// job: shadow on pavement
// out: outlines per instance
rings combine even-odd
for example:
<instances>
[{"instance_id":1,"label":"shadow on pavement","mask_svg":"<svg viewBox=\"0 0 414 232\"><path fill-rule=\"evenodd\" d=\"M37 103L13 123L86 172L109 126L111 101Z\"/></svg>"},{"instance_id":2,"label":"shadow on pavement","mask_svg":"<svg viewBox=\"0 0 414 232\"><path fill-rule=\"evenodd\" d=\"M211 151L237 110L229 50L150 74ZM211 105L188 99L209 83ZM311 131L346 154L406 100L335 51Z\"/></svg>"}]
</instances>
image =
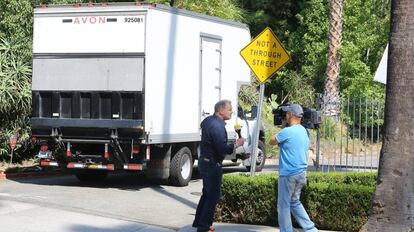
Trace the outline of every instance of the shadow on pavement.
<instances>
[{"instance_id":1,"label":"shadow on pavement","mask_svg":"<svg viewBox=\"0 0 414 232\"><path fill-rule=\"evenodd\" d=\"M108 228L101 227L97 227L85 225L73 225L69 227L66 231L81 232L133 232L163 232L172 232L176 230L167 229L158 227L149 226L145 226L137 224L131 224L133 225L116 226Z\"/></svg>"},{"instance_id":2,"label":"shadow on pavement","mask_svg":"<svg viewBox=\"0 0 414 232\"><path fill-rule=\"evenodd\" d=\"M134 191L149 187L152 188L158 188L162 190L163 186L170 186L166 180L158 180L150 179L146 178L144 173L132 172L116 172L110 173L106 179L102 181L79 181L75 176L68 172L62 171L66 175L54 176L49 176L35 177L23 178L11 179L11 181L22 183L40 185L54 185L72 187L70 186L79 187L106 188L115 188L123 190L129 190ZM224 167L222 171L225 173L247 172L244 167L234 166ZM201 178L197 167L194 167L191 181L201 180Z\"/></svg>"}]
</instances>

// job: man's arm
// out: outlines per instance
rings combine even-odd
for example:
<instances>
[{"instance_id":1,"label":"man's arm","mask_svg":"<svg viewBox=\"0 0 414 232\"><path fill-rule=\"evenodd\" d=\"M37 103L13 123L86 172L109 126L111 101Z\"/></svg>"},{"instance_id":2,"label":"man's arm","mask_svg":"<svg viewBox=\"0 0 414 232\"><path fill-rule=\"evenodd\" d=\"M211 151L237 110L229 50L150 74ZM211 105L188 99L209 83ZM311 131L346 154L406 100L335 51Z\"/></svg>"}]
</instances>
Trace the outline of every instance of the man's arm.
<instances>
[{"instance_id":1,"label":"man's arm","mask_svg":"<svg viewBox=\"0 0 414 232\"><path fill-rule=\"evenodd\" d=\"M269 144L272 145L278 145L279 143L276 138L276 135L275 135L271 136L271 137L269 141Z\"/></svg>"},{"instance_id":2,"label":"man's arm","mask_svg":"<svg viewBox=\"0 0 414 232\"><path fill-rule=\"evenodd\" d=\"M229 154L233 153L233 152L235 145L236 144L229 144L227 143L227 139L224 127L212 127L211 133L212 137L213 146L214 146L217 152L219 152L220 155Z\"/></svg>"},{"instance_id":3,"label":"man's arm","mask_svg":"<svg viewBox=\"0 0 414 232\"><path fill-rule=\"evenodd\" d=\"M288 128L284 128L277 134L272 136L269 140L269 144L272 145L278 145L282 143L289 138Z\"/></svg>"}]
</instances>

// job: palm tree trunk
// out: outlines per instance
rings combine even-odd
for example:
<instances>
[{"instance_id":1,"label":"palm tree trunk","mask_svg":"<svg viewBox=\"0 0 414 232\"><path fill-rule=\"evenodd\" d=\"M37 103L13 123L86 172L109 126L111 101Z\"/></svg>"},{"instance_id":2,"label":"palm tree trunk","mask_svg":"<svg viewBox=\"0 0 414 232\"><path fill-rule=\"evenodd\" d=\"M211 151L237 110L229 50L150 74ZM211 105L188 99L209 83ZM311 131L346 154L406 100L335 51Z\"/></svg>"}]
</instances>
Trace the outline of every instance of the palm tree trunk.
<instances>
[{"instance_id":1,"label":"palm tree trunk","mask_svg":"<svg viewBox=\"0 0 414 232\"><path fill-rule=\"evenodd\" d=\"M391 29L388 61L387 82L384 129L383 144L381 152L377 185L372 204L372 210L367 223L361 231L397 231L399 232L414 231L414 1L410 0L392 0Z\"/></svg>"},{"instance_id":2,"label":"palm tree trunk","mask_svg":"<svg viewBox=\"0 0 414 232\"><path fill-rule=\"evenodd\" d=\"M329 18L330 24L329 37L328 58L327 62L325 87L323 100L324 102L324 114L328 116L335 116L339 114L340 108L339 80L340 66L340 61L339 50L341 46L342 30L342 24L343 0L331 0L330 5L330 14Z\"/></svg>"}]
</instances>

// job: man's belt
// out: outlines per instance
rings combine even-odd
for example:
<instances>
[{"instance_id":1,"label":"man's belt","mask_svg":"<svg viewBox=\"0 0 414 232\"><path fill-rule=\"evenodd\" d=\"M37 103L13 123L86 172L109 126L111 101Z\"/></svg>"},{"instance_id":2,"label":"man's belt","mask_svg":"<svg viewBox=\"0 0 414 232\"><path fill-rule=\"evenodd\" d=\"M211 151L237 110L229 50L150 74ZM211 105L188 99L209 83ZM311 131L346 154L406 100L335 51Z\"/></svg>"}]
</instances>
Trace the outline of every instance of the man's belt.
<instances>
[{"instance_id":1,"label":"man's belt","mask_svg":"<svg viewBox=\"0 0 414 232\"><path fill-rule=\"evenodd\" d=\"M214 161L215 160L213 160L209 158L204 157L200 157L200 159L206 162L213 163L217 165L217 166L221 166L223 165L219 163Z\"/></svg>"}]
</instances>

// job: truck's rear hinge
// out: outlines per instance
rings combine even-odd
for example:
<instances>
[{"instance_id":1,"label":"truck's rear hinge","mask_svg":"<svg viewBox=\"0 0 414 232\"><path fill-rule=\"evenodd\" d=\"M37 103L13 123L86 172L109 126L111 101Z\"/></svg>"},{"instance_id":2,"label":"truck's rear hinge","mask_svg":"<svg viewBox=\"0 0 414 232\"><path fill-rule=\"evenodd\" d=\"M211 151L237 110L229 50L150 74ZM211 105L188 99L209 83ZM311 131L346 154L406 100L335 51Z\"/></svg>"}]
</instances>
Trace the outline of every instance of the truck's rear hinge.
<instances>
[{"instance_id":1,"label":"truck's rear hinge","mask_svg":"<svg viewBox=\"0 0 414 232\"><path fill-rule=\"evenodd\" d=\"M127 157L122 148L118 140L118 133L117 129L112 129L111 132L110 139L111 137L111 142L110 144L114 151L116 158L123 163L128 163L128 161Z\"/></svg>"},{"instance_id":2,"label":"truck's rear hinge","mask_svg":"<svg viewBox=\"0 0 414 232\"><path fill-rule=\"evenodd\" d=\"M65 147L65 145L62 140L62 134L63 133L59 132L59 128L52 128L51 136L54 140L57 145L58 143L59 148L64 149Z\"/></svg>"}]
</instances>

